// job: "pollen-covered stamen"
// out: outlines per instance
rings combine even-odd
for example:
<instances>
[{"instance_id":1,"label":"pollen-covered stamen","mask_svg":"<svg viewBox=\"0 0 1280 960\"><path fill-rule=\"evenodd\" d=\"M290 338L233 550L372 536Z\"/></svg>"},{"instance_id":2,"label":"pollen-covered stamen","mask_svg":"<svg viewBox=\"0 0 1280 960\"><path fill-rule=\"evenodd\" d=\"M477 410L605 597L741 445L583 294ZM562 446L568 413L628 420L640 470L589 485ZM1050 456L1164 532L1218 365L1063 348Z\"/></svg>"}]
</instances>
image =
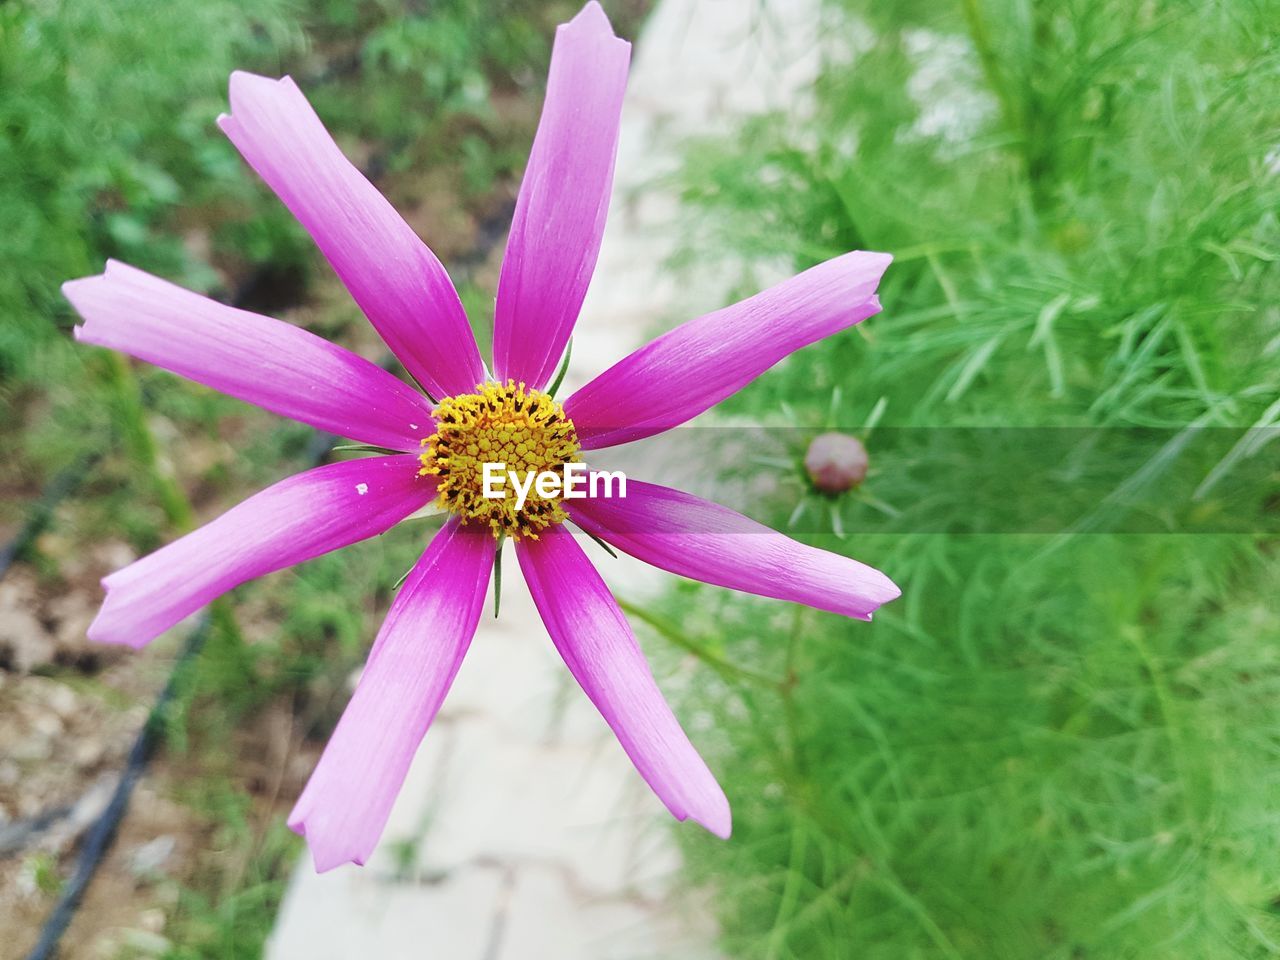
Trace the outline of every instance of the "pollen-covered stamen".
<instances>
[{"instance_id":1,"label":"pollen-covered stamen","mask_svg":"<svg viewBox=\"0 0 1280 960\"><path fill-rule=\"evenodd\" d=\"M546 472L562 473L566 463L578 462L579 447L576 432L561 405L546 394L510 380L504 385L492 382L478 385L476 393L444 398L435 409L436 432L423 441L421 474L438 478L438 504L467 520L487 524L493 534L537 539L540 531L567 518L559 493L544 498L529 481ZM506 494L499 498L484 497L484 464L501 464L503 483L496 486ZM517 511L517 497L507 473L512 473L521 484L530 484L523 507Z\"/></svg>"}]
</instances>

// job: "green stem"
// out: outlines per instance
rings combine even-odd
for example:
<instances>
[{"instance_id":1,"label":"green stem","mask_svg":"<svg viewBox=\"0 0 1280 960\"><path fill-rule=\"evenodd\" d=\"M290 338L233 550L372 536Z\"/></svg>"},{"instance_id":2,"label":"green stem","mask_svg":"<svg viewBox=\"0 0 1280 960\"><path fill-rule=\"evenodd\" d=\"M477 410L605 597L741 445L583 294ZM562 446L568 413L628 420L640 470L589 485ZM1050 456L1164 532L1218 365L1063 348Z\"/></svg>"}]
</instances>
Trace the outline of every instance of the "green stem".
<instances>
[{"instance_id":1,"label":"green stem","mask_svg":"<svg viewBox=\"0 0 1280 960\"><path fill-rule=\"evenodd\" d=\"M174 475L164 466L155 437L146 419L146 412L140 387L126 358L119 353L111 352L107 354L107 380L114 406L114 421L132 458L145 472L169 526L182 534L195 528L195 511ZM247 650L228 601L220 597L211 604L211 624L217 636L229 650L235 651L237 662L244 662Z\"/></svg>"},{"instance_id":2,"label":"green stem","mask_svg":"<svg viewBox=\"0 0 1280 960\"><path fill-rule=\"evenodd\" d=\"M796 667L796 660L800 636L805 617L805 608L798 605L795 608L792 628L788 638L785 660L785 679L780 689L793 768L798 771L802 769L802 757L799 715L799 711L795 701L794 693L798 678Z\"/></svg>"},{"instance_id":3,"label":"green stem","mask_svg":"<svg viewBox=\"0 0 1280 960\"><path fill-rule=\"evenodd\" d=\"M1200 825L1205 820L1198 811L1196 782L1192 766L1186 759L1187 750L1181 716L1175 696L1170 688L1163 668L1144 640L1141 627L1136 625L1129 629L1120 631L1135 651L1149 677L1157 709L1163 722L1163 731L1169 745L1174 773L1178 780L1180 797L1185 822L1199 839Z\"/></svg>"},{"instance_id":4,"label":"green stem","mask_svg":"<svg viewBox=\"0 0 1280 960\"><path fill-rule=\"evenodd\" d=\"M961 0L970 35L988 83L1001 105L1007 124L1016 131L1021 129L1012 99L1006 86L999 59L984 20L979 0Z\"/></svg>"},{"instance_id":5,"label":"green stem","mask_svg":"<svg viewBox=\"0 0 1280 960\"><path fill-rule=\"evenodd\" d=\"M626 600L618 600L619 605L624 612L650 626L667 640L696 657L727 678L735 678L777 690L784 688L786 681L738 666L711 652L686 636L682 630L669 620Z\"/></svg>"},{"instance_id":6,"label":"green stem","mask_svg":"<svg viewBox=\"0 0 1280 960\"><path fill-rule=\"evenodd\" d=\"M1000 57L988 31L979 0L960 0L971 39L978 56L984 76L999 104L1006 128L1018 139L1023 167L1029 183L1033 204L1037 210L1043 209L1045 201L1042 162L1037 156L1034 132L1031 128L1031 116L1026 108L1020 108L1002 70ZM1029 98L1032 92L1027 90L1024 94Z\"/></svg>"},{"instance_id":7,"label":"green stem","mask_svg":"<svg viewBox=\"0 0 1280 960\"><path fill-rule=\"evenodd\" d=\"M779 905L770 933L765 960L776 960L784 947L789 929L789 921L799 900L800 884L804 877L803 868L806 843L805 823L801 819L792 824L791 845L787 875Z\"/></svg>"},{"instance_id":8,"label":"green stem","mask_svg":"<svg viewBox=\"0 0 1280 960\"><path fill-rule=\"evenodd\" d=\"M497 619L499 615L502 584L502 563L503 551L506 535L504 534L498 538L495 553L493 570L494 576L494 618Z\"/></svg>"},{"instance_id":9,"label":"green stem","mask_svg":"<svg viewBox=\"0 0 1280 960\"><path fill-rule=\"evenodd\" d=\"M557 391L561 385L567 372L572 352L573 341L571 337L567 343L565 353L563 357L558 371L555 376L553 381L547 391L548 395L554 398Z\"/></svg>"},{"instance_id":10,"label":"green stem","mask_svg":"<svg viewBox=\"0 0 1280 960\"><path fill-rule=\"evenodd\" d=\"M147 422L140 388L126 359L120 354L112 352L107 355L108 382L112 392L116 415L114 419L132 459L146 471L154 492L170 526L185 534L195 526L194 510L172 474L163 468L158 446Z\"/></svg>"},{"instance_id":11,"label":"green stem","mask_svg":"<svg viewBox=\"0 0 1280 960\"><path fill-rule=\"evenodd\" d=\"M369 444L355 444L340 444L332 447L330 452L339 453L352 453L386 455L403 455L408 451L398 450L387 447Z\"/></svg>"}]
</instances>

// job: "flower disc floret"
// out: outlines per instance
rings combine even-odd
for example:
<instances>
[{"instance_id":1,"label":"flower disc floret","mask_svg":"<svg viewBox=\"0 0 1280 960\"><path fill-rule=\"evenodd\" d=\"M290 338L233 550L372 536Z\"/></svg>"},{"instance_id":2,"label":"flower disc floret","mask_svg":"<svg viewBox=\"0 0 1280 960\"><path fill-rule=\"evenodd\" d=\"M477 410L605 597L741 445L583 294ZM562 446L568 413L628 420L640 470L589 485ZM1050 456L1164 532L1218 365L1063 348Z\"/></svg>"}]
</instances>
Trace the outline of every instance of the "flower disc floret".
<instances>
[{"instance_id":1,"label":"flower disc floret","mask_svg":"<svg viewBox=\"0 0 1280 960\"><path fill-rule=\"evenodd\" d=\"M475 393L457 395L443 399L435 410L436 432L424 440L420 474L438 478L438 504L468 521L487 525L494 536L537 539L540 532L567 519L560 492L545 498L532 485L521 510L509 479L513 474L522 485L546 471L561 474L567 463L579 462L579 445L576 432L561 404L542 391L528 389L524 383L509 380L504 384L493 382L478 385ZM500 464L502 498L485 497L484 464Z\"/></svg>"}]
</instances>

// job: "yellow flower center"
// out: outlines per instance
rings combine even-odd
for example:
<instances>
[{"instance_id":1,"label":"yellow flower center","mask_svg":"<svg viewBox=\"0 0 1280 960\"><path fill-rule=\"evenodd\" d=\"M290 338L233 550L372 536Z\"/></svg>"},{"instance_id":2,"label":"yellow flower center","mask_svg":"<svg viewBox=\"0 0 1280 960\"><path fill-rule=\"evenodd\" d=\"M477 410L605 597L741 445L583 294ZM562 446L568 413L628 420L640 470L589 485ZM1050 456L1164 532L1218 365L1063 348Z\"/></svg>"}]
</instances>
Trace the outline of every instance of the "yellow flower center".
<instances>
[{"instance_id":1,"label":"yellow flower center","mask_svg":"<svg viewBox=\"0 0 1280 960\"><path fill-rule=\"evenodd\" d=\"M444 398L435 409L436 432L424 440L420 475L437 477L439 505L470 521L486 524L494 534L537 539L539 532L568 518L561 504L561 491L550 497L542 496L531 481L544 472L562 473L566 463L578 462L579 447L576 432L560 404L546 394L509 380L505 385L493 382L477 385L477 392ZM489 472L502 478L502 483L491 483L490 490L501 490L502 497L485 497L485 464L496 464ZM512 475L529 488L521 510L511 481Z\"/></svg>"}]
</instances>

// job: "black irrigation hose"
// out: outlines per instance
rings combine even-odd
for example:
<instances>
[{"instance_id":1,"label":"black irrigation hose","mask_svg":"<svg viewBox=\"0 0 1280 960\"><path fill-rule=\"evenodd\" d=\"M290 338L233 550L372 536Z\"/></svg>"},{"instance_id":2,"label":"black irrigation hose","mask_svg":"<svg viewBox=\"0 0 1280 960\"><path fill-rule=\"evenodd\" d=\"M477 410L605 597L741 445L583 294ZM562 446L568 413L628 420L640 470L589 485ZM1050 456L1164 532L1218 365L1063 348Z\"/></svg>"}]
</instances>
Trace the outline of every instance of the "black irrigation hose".
<instances>
[{"instance_id":1,"label":"black irrigation hose","mask_svg":"<svg viewBox=\"0 0 1280 960\"><path fill-rule=\"evenodd\" d=\"M58 944L69 926L98 867L109 849L129 804L133 790L139 781L163 731L168 710L173 701L186 668L200 652L209 633L209 617L206 611L186 639L165 685L134 742L108 805L92 826L82 845L73 875L63 887L57 903L42 929L38 942L28 955L27 960L53 960L57 955Z\"/></svg>"},{"instance_id":2,"label":"black irrigation hose","mask_svg":"<svg viewBox=\"0 0 1280 960\"><path fill-rule=\"evenodd\" d=\"M96 871L110 847L128 807L132 794L157 746L169 710L188 665L199 655L209 634L210 620L207 611L202 613L184 642L166 683L134 741L108 805L94 822L82 843L73 874L63 887L57 902L42 928L38 942L27 956L27 960L54 960L59 943L70 924ZM58 473L45 489L19 533L0 550L0 578L48 525L57 506L74 492L102 455L96 452L85 455ZM326 458L337 438L317 432L307 445L306 454L309 463L318 464Z\"/></svg>"},{"instance_id":3,"label":"black irrigation hose","mask_svg":"<svg viewBox=\"0 0 1280 960\"><path fill-rule=\"evenodd\" d=\"M164 687L154 703L146 721L134 741L118 783L107 806L91 827L81 847L73 875L63 887L57 903L42 928L39 940L26 960L54 960L60 940L69 926L97 869L110 847L128 807L132 794L154 752L166 721L168 712L186 670L203 648L211 627L208 610L202 612L184 642ZM46 491L27 525L2 556L16 555L30 543L47 522L54 506L78 486L78 477L67 478L74 467L57 475ZM306 447L307 460L314 465L325 460L338 438L316 432ZM95 454L90 459L95 462L99 455Z\"/></svg>"},{"instance_id":4,"label":"black irrigation hose","mask_svg":"<svg viewBox=\"0 0 1280 960\"><path fill-rule=\"evenodd\" d=\"M63 888L56 904L41 930L40 938L25 960L55 960L60 940L70 925L88 887L116 835L120 823L126 813L132 794L157 746L168 710L178 689L184 670L199 654L208 636L210 621L207 611L202 613L184 643L166 683L135 740L118 783L107 806L92 826L81 847L74 873ZM57 504L74 492L87 471L102 456L94 452L56 475L44 492L23 529L0 553L0 577L47 525ZM316 431L305 448L306 458L313 465L322 464L340 438ZM388 357L381 365L390 366L392 361Z\"/></svg>"},{"instance_id":5,"label":"black irrigation hose","mask_svg":"<svg viewBox=\"0 0 1280 960\"><path fill-rule=\"evenodd\" d=\"M39 940L28 956L30 960L52 960L62 936L68 927L99 864L109 848L136 785L155 747L167 711L176 693L183 666L195 658L208 634L208 615L204 613L186 640L168 680L131 748L123 771L107 807L92 826L81 848L74 874L63 888L57 904L42 928ZM75 492L101 456L100 451L82 455L76 462L57 473L44 490L19 533L0 550L0 579L47 527L57 506Z\"/></svg>"},{"instance_id":6,"label":"black irrigation hose","mask_svg":"<svg viewBox=\"0 0 1280 960\"><path fill-rule=\"evenodd\" d=\"M57 473L47 486L31 511L26 522L14 538L0 549L0 578L4 577L12 565L47 527L57 506L77 489L84 478L102 456L100 452L83 454L77 461Z\"/></svg>"}]
</instances>

